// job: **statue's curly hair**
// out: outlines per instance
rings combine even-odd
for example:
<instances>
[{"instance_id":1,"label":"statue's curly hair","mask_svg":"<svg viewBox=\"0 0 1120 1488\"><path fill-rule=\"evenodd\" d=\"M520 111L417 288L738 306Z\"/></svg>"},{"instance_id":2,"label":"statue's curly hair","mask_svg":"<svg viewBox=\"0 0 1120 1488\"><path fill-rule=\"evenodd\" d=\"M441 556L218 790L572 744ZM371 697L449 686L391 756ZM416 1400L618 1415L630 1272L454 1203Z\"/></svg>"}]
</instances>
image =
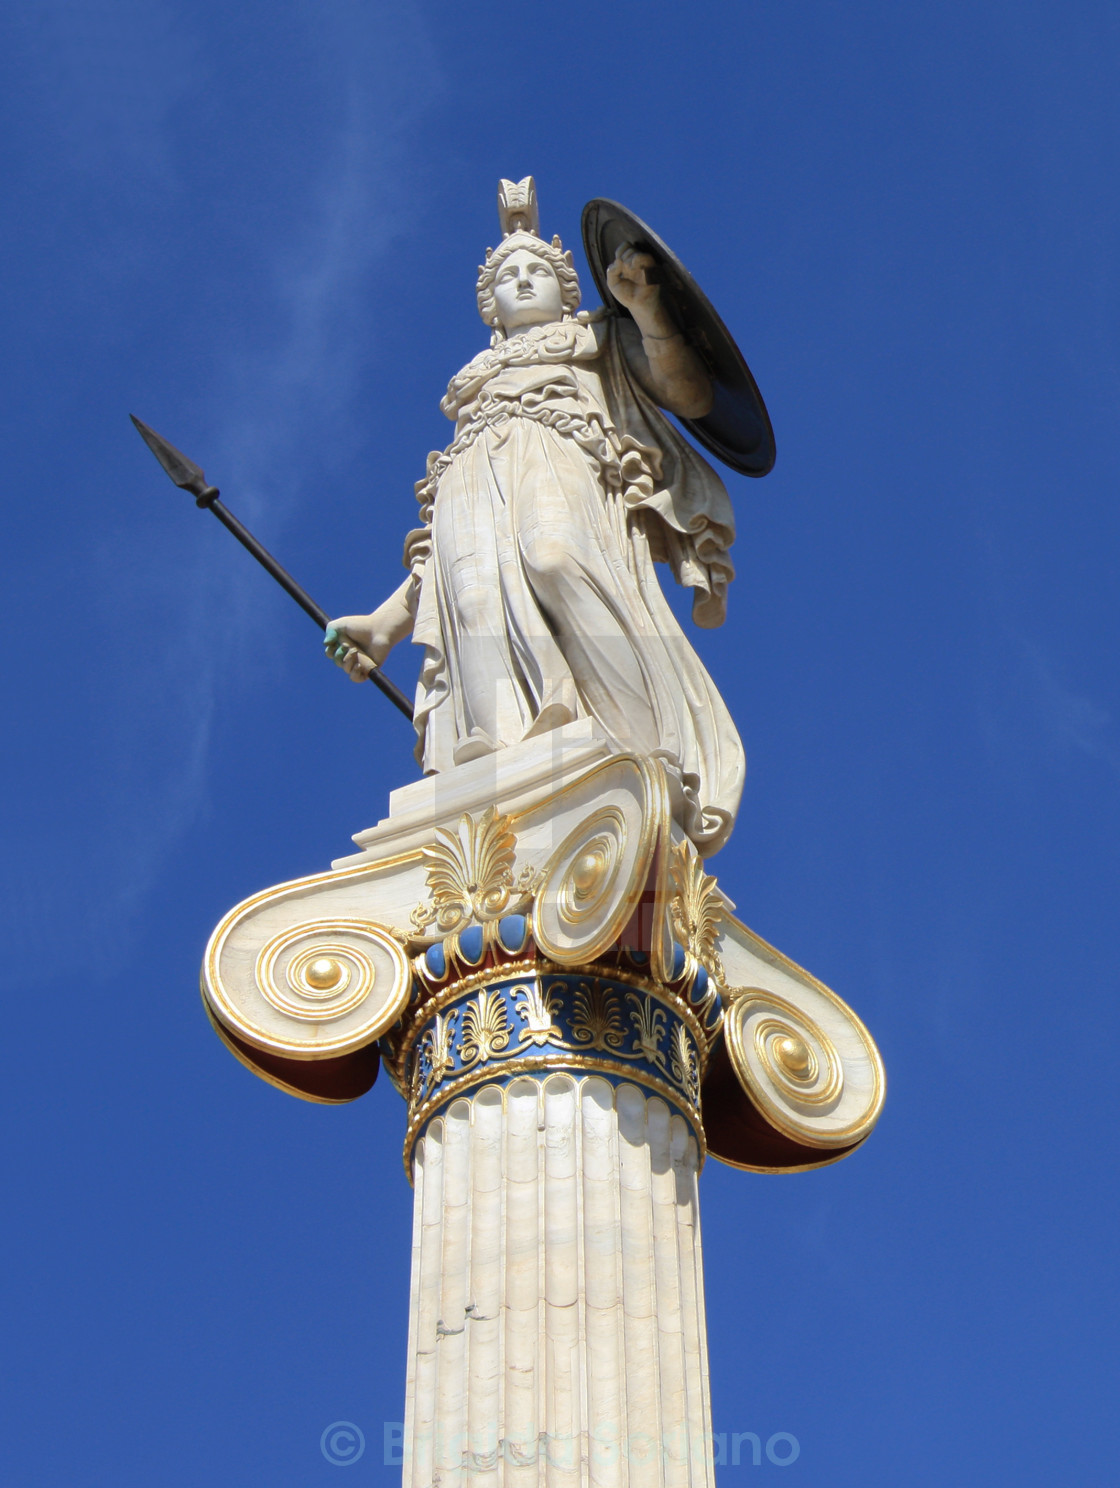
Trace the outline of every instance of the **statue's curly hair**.
<instances>
[{"instance_id":1,"label":"statue's curly hair","mask_svg":"<svg viewBox=\"0 0 1120 1488\"><path fill-rule=\"evenodd\" d=\"M525 231L515 231L507 236L497 248L488 252L485 264L480 266L476 289L479 314L492 331L492 343L500 342L504 336L497 313L494 286L502 262L518 249L528 249L550 265L555 273L560 287L565 318L573 316L581 301L581 291L571 252L563 250L559 237L554 237L551 243Z\"/></svg>"}]
</instances>

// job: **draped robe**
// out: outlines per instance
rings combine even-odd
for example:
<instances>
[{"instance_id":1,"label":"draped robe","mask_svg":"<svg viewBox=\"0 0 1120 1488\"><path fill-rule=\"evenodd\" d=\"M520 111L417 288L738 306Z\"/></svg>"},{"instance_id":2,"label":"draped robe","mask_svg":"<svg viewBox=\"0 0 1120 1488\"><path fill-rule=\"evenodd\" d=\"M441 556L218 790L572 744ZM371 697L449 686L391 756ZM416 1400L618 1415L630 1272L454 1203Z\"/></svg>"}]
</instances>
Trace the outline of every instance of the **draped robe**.
<instances>
[{"instance_id":1,"label":"draped robe","mask_svg":"<svg viewBox=\"0 0 1120 1488\"><path fill-rule=\"evenodd\" d=\"M426 649L416 695L417 758L426 772L439 771L582 717L593 716L618 749L660 758L678 788L681 825L704 855L718 850L733 826L745 773L744 751L729 712L663 596L653 563L667 561L677 581L693 589L693 618L704 627L723 623L734 526L730 500L721 479L676 431L632 375L618 343L625 330L614 317L589 323L583 318L529 329L478 355L453 379L440 406L457 427L451 446L429 456L427 477L417 487L423 525L406 540L405 561L421 582L413 638Z\"/></svg>"}]
</instances>

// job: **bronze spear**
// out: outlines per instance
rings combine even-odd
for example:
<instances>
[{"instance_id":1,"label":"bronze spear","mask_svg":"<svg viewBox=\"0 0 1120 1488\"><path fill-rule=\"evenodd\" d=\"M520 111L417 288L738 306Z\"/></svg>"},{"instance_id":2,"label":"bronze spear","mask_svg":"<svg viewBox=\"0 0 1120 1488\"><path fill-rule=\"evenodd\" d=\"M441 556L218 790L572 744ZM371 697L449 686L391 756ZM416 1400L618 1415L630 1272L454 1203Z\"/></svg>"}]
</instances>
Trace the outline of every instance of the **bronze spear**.
<instances>
[{"instance_id":1,"label":"bronze spear","mask_svg":"<svg viewBox=\"0 0 1120 1488\"><path fill-rule=\"evenodd\" d=\"M222 503L218 487L207 484L203 470L151 428L131 414L134 425L173 483L195 496L197 506L209 509L314 621L321 631L330 624L328 615ZM411 721L414 711L405 694L375 666L368 677L395 705Z\"/></svg>"}]
</instances>

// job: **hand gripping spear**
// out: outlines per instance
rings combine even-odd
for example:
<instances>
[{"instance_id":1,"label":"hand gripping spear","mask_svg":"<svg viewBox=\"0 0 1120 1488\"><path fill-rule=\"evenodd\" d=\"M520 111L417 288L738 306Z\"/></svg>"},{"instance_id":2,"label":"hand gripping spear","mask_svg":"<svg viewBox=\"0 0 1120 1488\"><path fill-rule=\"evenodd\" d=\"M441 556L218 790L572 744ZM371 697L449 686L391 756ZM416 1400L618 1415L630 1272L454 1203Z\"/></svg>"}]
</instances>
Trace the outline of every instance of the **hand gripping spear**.
<instances>
[{"instance_id":1,"label":"hand gripping spear","mask_svg":"<svg viewBox=\"0 0 1120 1488\"><path fill-rule=\"evenodd\" d=\"M330 622L328 615L221 502L219 489L207 483L202 469L151 428L131 414L134 425L173 483L195 496L197 506L209 509L314 621L320 630L325 630ZM405 694L374 665L368 678L412 721L413 710Z\"/></svg>"}]
</instances>

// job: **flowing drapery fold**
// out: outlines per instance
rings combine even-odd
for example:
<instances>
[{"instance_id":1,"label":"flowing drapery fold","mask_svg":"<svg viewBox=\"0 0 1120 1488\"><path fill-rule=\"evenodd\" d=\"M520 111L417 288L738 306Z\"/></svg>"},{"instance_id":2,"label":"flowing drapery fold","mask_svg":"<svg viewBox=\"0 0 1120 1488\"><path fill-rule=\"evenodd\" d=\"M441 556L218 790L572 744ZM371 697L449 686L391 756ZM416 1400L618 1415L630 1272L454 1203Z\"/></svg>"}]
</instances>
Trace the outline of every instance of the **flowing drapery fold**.
<instances>
[{"instance_id":1,"label":"flowing drapery fold","mask_svg":"<svg viewBox=\"0 0 1120 1488\"><path fill-rule=\"evenodd\" d=\"M422 524L406 541L405 562L421 581L413 640L426 648L416 696L417 755L425 771L439 771L584 716L594 717L617 747L662 759L680 790L682 826L705 854L722 846L734 821L746 769L742 745L726 707L663 596L653 564L666 561L678 582L693 589L693 617L702 626L719 625L724 618L734 524L729 497L719 477L681 437L637 382L620 350L618 324L610 318L590 325L575 320L533 329L479 355L453 379L441 407L457 424L451 446L429 456L427 476L418 485Z\"/></svg>"}]
</instances>

